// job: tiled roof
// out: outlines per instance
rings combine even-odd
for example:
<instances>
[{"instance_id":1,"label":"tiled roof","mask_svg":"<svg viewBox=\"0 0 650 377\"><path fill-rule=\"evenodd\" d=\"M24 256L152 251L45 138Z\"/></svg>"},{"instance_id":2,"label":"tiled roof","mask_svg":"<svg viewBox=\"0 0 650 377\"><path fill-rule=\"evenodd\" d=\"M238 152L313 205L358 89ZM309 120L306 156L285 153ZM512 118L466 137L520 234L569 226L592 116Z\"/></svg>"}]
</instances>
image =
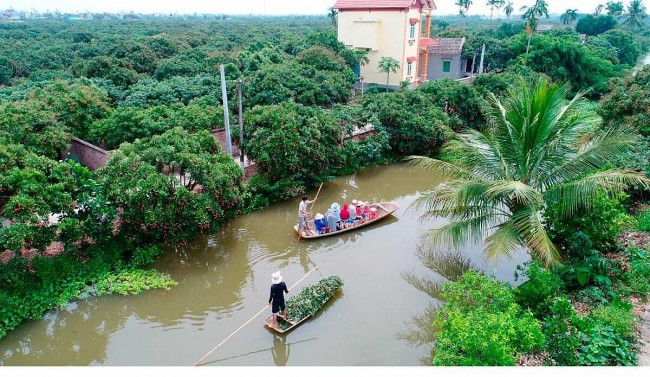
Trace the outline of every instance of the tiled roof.
<instances>
[{"instance_id":1,"label":"tiled roof","mask_svg":"<svg viewBox=\"0 0 650 377\"><path fill-rule=\"evenodd\" d=\"M417 60L417 57L413 56L409 57L407 57L407 62L413 62Z\"/></svg>"},{"instance_id":2,"label":"tiled roof","mask_svg":"<svg viewBox=\"0 0 650 377\"><path fill-rule=\"evenodd\" d=\"M426 47L435 45L437 43L431 38L426 37L424 38L420 38L419 45L421 47Z\"/></svg>"},{"instance_id":3,"label":"tiled roof","mask_svg":"<svg viewBox=\"0 0 650 377\"><path fill-rule=\"evenodd\" d=\"M428 47L428 52L432 54L445 55L456 55L462 53L463 46L465 42L465 38L432 38L433 44ZM422 39L420 44L422 47Z\"/></svg>"},{"instance_id":4,"label":"tiled roof","mask_svg":"<svg viewBox=\"0 0 650 377\"><path fill-rule=\"evenodd\" d=\"M406 8L410 7L413 0L337 0L333 7L335 9L343 10L348 9L385 9ZM429 1L424 1L425 5Z\"/></svg>"}]
</instances>

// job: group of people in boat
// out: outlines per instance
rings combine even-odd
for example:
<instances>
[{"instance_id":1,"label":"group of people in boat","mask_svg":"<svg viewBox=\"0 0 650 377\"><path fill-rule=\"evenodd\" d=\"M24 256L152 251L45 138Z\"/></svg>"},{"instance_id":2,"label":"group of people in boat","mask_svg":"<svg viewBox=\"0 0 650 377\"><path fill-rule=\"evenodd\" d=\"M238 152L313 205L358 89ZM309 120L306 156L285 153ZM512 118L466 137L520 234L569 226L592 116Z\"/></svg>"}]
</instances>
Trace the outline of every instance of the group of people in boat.
<instances>
[{"instance_id":1,"label":"group of people in boat","mask_svg":"<svg viewBox=\"0 0 650 377\"><path fill-rule=\"evenodd\" d=\"M377 217L376 208L364 202L353 199L350 204L344 203L342 207L337 203L333 203L328 209L325 214L317 213L314 220L315 231L319 234L323 234L349 228ZM302 232L303 228L307 225L308 218L307 205L314 202L309 200L304 196L299 206L299 220L298 231Z\"/></svg>"}]
</instances>

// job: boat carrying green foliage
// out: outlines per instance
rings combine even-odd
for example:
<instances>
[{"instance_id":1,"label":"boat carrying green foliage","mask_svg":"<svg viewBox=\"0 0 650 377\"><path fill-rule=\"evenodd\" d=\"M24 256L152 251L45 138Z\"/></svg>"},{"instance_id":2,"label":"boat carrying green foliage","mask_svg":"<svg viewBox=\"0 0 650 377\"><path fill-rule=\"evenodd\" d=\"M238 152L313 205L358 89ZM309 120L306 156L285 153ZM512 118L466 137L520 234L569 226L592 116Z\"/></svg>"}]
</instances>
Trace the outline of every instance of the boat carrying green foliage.
<instances>
[{"instance_id":1,"label":"boat carrying green foliage","mask_svg":"<svg viewBox=\"0 0 650 377\"><path fill-rule=\"evenodd\" d=\"M325 303L343 286L343 282L341 278L337 276L329 276L310 286L305 288L298 294L287 300L286 304L288 320L294 323L298 322L304 318L313 315L324 306ZM288 323L279 319L278 324L283 331L291 325Z\"/></svg>"}]
</instances>

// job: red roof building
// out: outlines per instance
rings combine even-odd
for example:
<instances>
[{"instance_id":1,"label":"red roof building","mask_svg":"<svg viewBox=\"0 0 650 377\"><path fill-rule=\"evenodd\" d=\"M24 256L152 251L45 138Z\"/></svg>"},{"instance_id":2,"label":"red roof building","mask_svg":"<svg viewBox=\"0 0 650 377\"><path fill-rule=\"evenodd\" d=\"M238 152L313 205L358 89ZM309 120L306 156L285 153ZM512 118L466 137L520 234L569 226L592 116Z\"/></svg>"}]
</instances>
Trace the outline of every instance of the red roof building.
<instances>
[{"instance_id":1,"label":"red roof building","mask_svg":"<svg viewBox=\"0 0 650 377\"><path fill-rule=\"evenodd\" d=\"M426 61L428 53L421 48L421 41L428 38L431 18L431 11L437 9L433 0L337 0L332 8L339 10L337 23L338 27L338 39L348 47L365 52L369 62L360 67L360 81L364 84L372 83L397 88L404 82L408 82L413 87L417 86L422 76L426 77L426 72L422 71L426 65L420 64L421 56ZM379 60L390 57L400 63L397 73L388 75L379 68Z\"/></svg>"}]
</instances>

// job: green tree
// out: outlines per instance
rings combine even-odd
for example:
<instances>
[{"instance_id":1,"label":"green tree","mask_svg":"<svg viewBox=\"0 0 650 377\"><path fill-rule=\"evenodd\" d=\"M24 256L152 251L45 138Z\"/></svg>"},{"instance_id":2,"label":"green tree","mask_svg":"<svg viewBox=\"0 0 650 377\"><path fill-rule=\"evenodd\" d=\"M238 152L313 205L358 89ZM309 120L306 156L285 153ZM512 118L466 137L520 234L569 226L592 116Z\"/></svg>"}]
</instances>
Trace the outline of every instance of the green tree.
<instances>
[{"instance_id":1,"label":"green tree","mask_svg":"<svg viewBox=\"0 0 650 377\"><path fill-rule=\"evenodd\" d=\"M571 25L578 17L577 9L567 9L561 16L561 21L566 25Z\"/></svg>"},{"instance_id":2,"label":"green tree","mask_svg":"<svg viewBox=\"0 0 650 377\"><path fill-rule=\"evenodd\" d=\"M624 6L622 1L615 2L613 1L608 1L606 4L605 9L607 10L607 14L616 17L618 17L622 15L624 11Z\"/></svg>"},{"instance_id":3,"label":"green tree","mask_svg":"<svg viewBox=\"0 0 650 377\"><path fill-rule=\"evenodd\" d=\"M603 10L605 6L603 4L599 4L594 10L593 15L595 16L599 16L602 11Z\"/></svg>"},{"instance_id":4,"label":"green tree","mask_svg":"<svg viewBox=\"0 0 650 377\"><path fill-rule=\"evenodd\" d=\"M627 7L627 17L623 23L625 25L633 29L639 29L643 27L643 19L647 18L646 8L642 0L631 0Z\"/></svg>"},{"instance_id":5,"label":"green tree","mask_svg":"<svg viewBox=\"0 0 650 377\"><path fill-rule=\"evenodd\" d=\"M449 120L445 113L429 99L429 95L421 91L401 90L396 92L384 93L373 96L367 96L364 100L363 106L366 114L371 114L369 121L377 128L389 134L389 144L394 154L401 156L417 154L430 156L437 152L444 137L443 132L448 129Z\"/></svg>"},{"instance_id":6,"label":"green tree","mask_svg":"<svg viewBox=\"0 0 650 377\"><path fill-rule=\"evenodd\" d=\"M381 57L379 61L378 66L381 72L387 73L386 91L388 91L389 77L391 72L396 73L398 68L400 67L400 62L395 59L391 57Z\"/></svg>"},{"instance_id":7,"label":"green tree","mask_svg":"<svg viewBox=\"0 0 650 377\"><path fill-rule=\"evenodd\" d=\"M337 25L337 20L338 12L337 10L333 8L329 8L329 11L327 16L331 19L332 24L335 28Z\"/></svg>"},{"instance_id":8,"label":"green tree","mask_svg":"<svg viewBox=\"0 0 650 377\"><path fill-rule=\"evenodd\" d=\"M635 65L641 53L640 46L635 37L632 33L621 28L616 28L601 34L600 36L609 42L611 46L615 46L614 50L618 59L621 63L633 66Z\"/></svg>"},{"instance_id":9,"label":"green tree","mask_svg":"<svg viewBox=\"0 0 650 377\"><path fill-rule=\"evenodd\" d=\"M232 158L221 151L214 137L207 130L191 134L180 128L175 128L160 135L140 139L131 144L124 144L117 150L113 152L107 165L98 170L99 178L107 197L121 210L118 232L127 237L135 237L141 242L163 242L178 246L210 229L214 230L218 224L233 217L240 208L242 171Z\"/></svg>"},{"instance_id":10,"label":"green tree","mask_svg":"<svg viewBox=\"0 0 650 377\"><path fill-rule=\"evenodd\" d=\"M602 117L605 124L609 127L616 127L625 126L632 127L645 136L650 136L650 114L647 110L650 106L650 70L650 66L646 66L635 75L620 79L616 79L611 82L612 90L601 102L598 112Z\"/></svg>"},{"instance_id":11,"label":"green tree","mask_svg":"<svg viewBox=\"0 0 650 377\"><path fill-rule=\"evenodd\" d=\"M471 0L456 0L455 6L456 4L459 8L459 14L461 17L465 17L467 12L473 1Z\"/></svg>"},{"instance_id":12,"label":"green tree","mask_svg":"<svg viewBox=\"0 0 650 377\"><path fill-rule=\"evenodd\" d=\"M589 208L595 194L601 190L614 194L621 192L631 184L641 184L647 187L650 181L638 172L605 167L616 157L638 143L638 139L629 128L611 128L598 132L596 115L582 108L583 97L579 94L569 101L565 100L569 90L567 85L550 84L546 79L532 83L523 82L509 91L509 96L501 100L494 97L491 116L494 122L489 132L468 130L446 144L444 150L461 157L446 161L414 156L414 163L422 167L439 169L447 174L451 179L418 199L415 205L425 210L425 216L442 216L450 219L450 223L432 231L430 240L433 246L446 246L459 247L468 243L484 241L485 253L490 257L509 255L520 247L525 247L533 257L548 265L560 259L557 247L552 242L544 226L543 217L544 208L551 202L563 217L569 217L581 208Z\"/></svg>"},{"instance_id":13,"label":"green tree","mask_svg":"<svg viewBox=\"0 0 650 377\"><path fill-rule=\"evenodd\" d=\"M467 127L467 128L480 129L484 128L487 122L484 113L487 103L481 96L474 86L464 84L452 79L445 79L441 80L433 80L419 86L416 90L426 94L430 101L446 113L450 117L449 125L452 129L457 130Z\"/></svg>"},{"instance_id":14,"label":"green tree","mask_svg":"<svg viewBox=\"0 0 650 377\"><path fill-rule=\"evenodd\" d=\"M539 17L544 16L549 17L548 12L548 3L544 0L535 0L535 4L529 7L525 6L521 8L524 12L522 16L523 19L526 20L526 32L528 35L528 42L526 50L526 56L529 50L531 38L535 31L539 22Z\"/></svg>"},{"instance_id":15,"label":"green tree","mask_svg":"<svg viewBox=\"0 0 650 377\"><path fill-rule=\"evenodd\" d=\"M305 106L290 102L283 102L277 105L257 106L245 112L245 127L246 135L245 148L249 157L255 161L258 167L258 172L264 176L268 184L275 184L279 182L289 183L287 187L310 187L319 182L341 164L338 146L342 138L342 132L340 127L332 116L326 114L319 108ZM284 198L298 194L294 193L282 193Z\"/></svg>"},{"instance_id":16,"label":"green tree","mask_svg":"<svg viewBox=\"0 0 650 377\"><path fill-rule=\"evenodd\" d=\"M494 9L497 9L497 11L502 7L505 5L505 0L487 0L486 4L490 9L490 21L492 21Z\"/></svg>"},{"instance_id":17,"label":"green tree","mask_svg":"<svg viewBox=\"0 0 650 377\"><path fill-rule=\"evenodd\" d=\"M504 12L508 18L514 11L513 3L509 1L505 6L504 8Z\"/></svg>"},{"instance_id":18,"label":"green tree","mask_svg":"<svg viewBox=\"0 0 650 377\"><path fill-rule=\"evenodd\" d=\"M586 34L591 36L600 34L605 32L616 27L617 23L616 19L610 15L596 16L590 15L581 18L576 25L576 32Z\"/></svg>"}]
</instances>

